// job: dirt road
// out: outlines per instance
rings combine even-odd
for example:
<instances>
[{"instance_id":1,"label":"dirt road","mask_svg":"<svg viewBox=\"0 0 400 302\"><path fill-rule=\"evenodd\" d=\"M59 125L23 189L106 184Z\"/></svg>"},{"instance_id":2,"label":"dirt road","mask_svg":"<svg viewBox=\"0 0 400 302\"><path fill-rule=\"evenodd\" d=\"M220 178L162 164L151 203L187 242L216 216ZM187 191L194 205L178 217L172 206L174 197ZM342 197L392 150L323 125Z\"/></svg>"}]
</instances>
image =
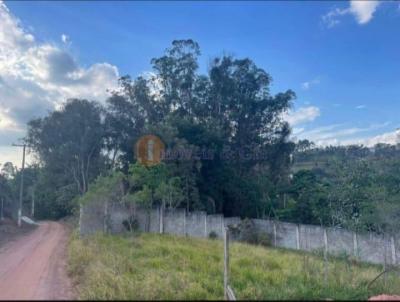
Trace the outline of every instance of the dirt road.
<instances>
[{"instance_id":1,"label":"dirt road","mask_svg":"<svg viewBox=\"0 0 400 302\"><path fill-rule=\"evenodd\" d=\"M73 299L73 294L71 284L66 274L66 248L68 232L65 226L56 222L42 222L37 229L25 236L21 237L16 241L11 242L0 248L0 300L5 299Z\"/></svg>"}]
</instances>

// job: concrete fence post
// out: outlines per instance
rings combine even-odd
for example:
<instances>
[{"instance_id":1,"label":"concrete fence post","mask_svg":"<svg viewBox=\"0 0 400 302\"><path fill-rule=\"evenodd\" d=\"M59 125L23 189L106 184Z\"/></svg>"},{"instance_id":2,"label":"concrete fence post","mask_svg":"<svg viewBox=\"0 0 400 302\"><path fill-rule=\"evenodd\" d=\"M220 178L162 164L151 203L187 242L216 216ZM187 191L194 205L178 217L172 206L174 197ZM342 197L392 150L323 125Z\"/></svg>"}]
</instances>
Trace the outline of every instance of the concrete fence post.
<instances>
[{"instance_id":1,"label":"concrete fence post","mask_svg":"<svg viewBox=\"0 0 400 302\"><path fill-rule=\"evenodd\" d=\"M182 235L187 236L186 227L186 217L187 213L185 208L184 213L183 222L183 226L184 232L183 232L184 234Z\"/></svg>"},{"instance_id":2,"label":"concrete fence post","mask_svg":"<svg viewBox=\"0 0 400 302\"><path fill-rule=\"evenodd\" d=\"M392 265L396 265L396 254L395 241L393 236L391 236L391 253L392 261Z\"/></svg>"},{"instance_id":3,"label":"concrete fence post","mask_svg":"<svg viewBox=\"0 0 400 302\"><path fill-rule=\"evenodd\" d=\"M353 248L354 258L355 256L358 260L358 242L357 233L353 231Z\"/></svg>"},{"instance_id":4,"label":"concrete fence post","mask_svg":"<svg viewBox=\"0 0 400 302\"><path fill-rule=\"evenodd\" d=\"M159 233L162 234L163 232L163 223L164 225L163 218L163 208L161 205L159 208Z\"/></svg>"},{"instance_id":5,"label":"concrete fence post","mask_svg":"<svg viewBox=\"0 0 400 302\"><path fill-rule=\"evenodd\" d=\"M300 250L300 235L299 226L297 223L296 228L296 246L297 250Z\"/></svg>"},{"instance_id":6,"label":"concrete fence post","mask_svg":"<svg viewBox=\"0 0 400 302\"><path fill-rule=\"evenodd\" d=\"M204 217L205 218L204 221L204 236L205 238L209 237L207 235L207 214L205 214Z\"/></svg>"},{"instance_id":7,"label":"concrete fence post","mask_svg":"<svg viewBox=\"0 0 400 302\"><path fill-rule=\"evenodd\" d=\"M326 255L328 252L328 240L327 231L325 227L324 230L324 235L323 233L324 239L324 249Z\"/></svg>"},{"instance_id":8,"label":"concrete fence post","mask_svg":"<svg viewBox=\"0 0 400 302\"><path fill-rule=\"evenodd\" d=\"M222 219L220 219L221 223L221 234L223 234L225 229L224 221L224 217L223 214L220 218Z\"/></svg>"},{"instance_id":9,"label":"concrete fence post","mask_svg":"<svg viewBox=\"0 0 400 302\"><path fill-rule=\"evenodd\" d=\"M104 209L103 226L103 232L106 233L107 233L108 229L107 225L108 223L108 203L107 200L104 204Z\"/></svg>"},{"instance_id":10,"label":"concrete fence post","mask_svg":"<svg viewBox=\"0 0 400 302\"><path fill-rule=\"evenodd\" d=\"M273 229L274 243L275 248L277 245L277 234L276 223L277 222L273 221Z\"/></svg>"}]
</instances>

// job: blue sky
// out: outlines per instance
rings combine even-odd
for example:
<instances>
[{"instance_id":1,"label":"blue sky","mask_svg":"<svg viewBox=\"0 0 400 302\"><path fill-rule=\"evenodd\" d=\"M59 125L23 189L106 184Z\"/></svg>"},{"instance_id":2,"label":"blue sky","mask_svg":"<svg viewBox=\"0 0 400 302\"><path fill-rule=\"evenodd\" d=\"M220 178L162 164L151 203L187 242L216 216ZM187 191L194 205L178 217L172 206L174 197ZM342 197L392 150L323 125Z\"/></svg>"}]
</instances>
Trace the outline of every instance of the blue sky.
<instances>
[{"instance_id":1,"label":"blue sky","mask_svg":"<svg viewBox=\"0 0 400 302\"><path fill-rule=\"evenodd\" d=\"M161 55L174 39L192 38L201 45L200 70L205 74L210 58L226 53L241 57L249 57L271 74L274 80L272 89L274 93L291 88L297 95L294 108L286 117L294 129L294 137L311 139L322 145L357 143L372 144L379 141L393 143L398 139L395 130L400 126L400 8L398 2L354 1L266 2L105 2L47 2L7 1L1 6L0 23L5 33L0 38L0 97L7 95L0 102L0 164L11 157L9 143L24 132L23 124L30 118L43 115L46 111L57 107L63 98L80 95L104 101L104 87L113 83L118 76L126 74L136 76L151 69L150 59ZM76 79L67 81L67 73L78 74ZM13 44L19 49L19 54L10 54Z\"/></svg>"}]
</instances>

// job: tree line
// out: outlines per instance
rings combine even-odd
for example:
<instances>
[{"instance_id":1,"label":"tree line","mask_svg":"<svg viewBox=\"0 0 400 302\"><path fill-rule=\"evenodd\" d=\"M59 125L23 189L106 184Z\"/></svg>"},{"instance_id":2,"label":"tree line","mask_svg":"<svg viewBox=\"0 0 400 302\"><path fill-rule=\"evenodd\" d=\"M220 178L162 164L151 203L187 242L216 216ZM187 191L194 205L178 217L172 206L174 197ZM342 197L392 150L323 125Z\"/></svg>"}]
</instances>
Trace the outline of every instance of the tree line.
<instances>
[{"instance_id":1,"label":"tree line","mask_svg":"<svg viewBox=\"0 0 400 302\"><path fill-rule=\"evenodd\" d=\"M295 143L289 140L290 126L283 118L283 113L290 109L296 94L290 90L272 95L270 91L272 77L248 58L240 59L225 55L211 60L206 74L200 74L198 68L199 46L194 40L175 40L161 57L150 60L154 71L135 78L124 76L120 78L118 87L104 103L81 99L72 99L65 102L61 109L50 112L47 116L29 121L25 140L36 159L35 164L27 167L25 172L26 186L24 201L27 206L35 197L37 218L59 218L72 213L77 207L78 199L100 183L106 188L107 178L114 179L116 174L126 176L127 197L130 201L148 205L163 204L170 207L183 207L190 211L199 210L233 216L264 218L269 217L299 222L358 227L361 204L373 193L361 190L377 182L373 168L363 160L346 162L338 160L327 169L304 169L294 172L291 157L295 155L295 162L327 151L310 148L310 142ZM207 157L172 158L157 167L144 167L137 164L134 155L134 144L142 135L153 134L159 136L170 150L183 150L192 154L208 150L217 156ZM10 207L14 203L21 172L6 164L0 177L1 192ZM382 196L394 198L394 189L388 187L387 192L373 191L375 203ZM389 170L380 182L393 181L388 175L396 171ZM352 185L358 188L349 187L348 192L341 187ZM362 220L361 224L365 227L370 223Z\"/></svg>"}]
</instances>

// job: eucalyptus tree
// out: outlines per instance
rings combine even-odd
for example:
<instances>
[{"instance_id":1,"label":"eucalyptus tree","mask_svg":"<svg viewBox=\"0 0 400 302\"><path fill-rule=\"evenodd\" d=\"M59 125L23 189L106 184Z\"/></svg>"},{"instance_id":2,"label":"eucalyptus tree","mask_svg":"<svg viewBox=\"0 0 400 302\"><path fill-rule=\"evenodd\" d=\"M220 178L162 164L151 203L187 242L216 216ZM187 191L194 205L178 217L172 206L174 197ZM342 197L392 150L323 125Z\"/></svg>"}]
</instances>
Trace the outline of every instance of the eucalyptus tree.
<instances>
[{"instance_id":1,"label":"eucalyptus tree","mask_svg":"<svg viewBox=\"0 0 400 302\"><path fill-rule=\"evenodd\" d=\"M96 102L78 99L73 99L67 101L60 110L53 111L47 117L35 119L28 123L28 132L26 141L33 150L38 156L40 165L49 172L57 183L56 188L74 184L77 192L82 195L88 190L89 184L100 172L104 168L105 159L102 153L105 143L104 116L102 107Z\"/></svg>"}]
</instances>

